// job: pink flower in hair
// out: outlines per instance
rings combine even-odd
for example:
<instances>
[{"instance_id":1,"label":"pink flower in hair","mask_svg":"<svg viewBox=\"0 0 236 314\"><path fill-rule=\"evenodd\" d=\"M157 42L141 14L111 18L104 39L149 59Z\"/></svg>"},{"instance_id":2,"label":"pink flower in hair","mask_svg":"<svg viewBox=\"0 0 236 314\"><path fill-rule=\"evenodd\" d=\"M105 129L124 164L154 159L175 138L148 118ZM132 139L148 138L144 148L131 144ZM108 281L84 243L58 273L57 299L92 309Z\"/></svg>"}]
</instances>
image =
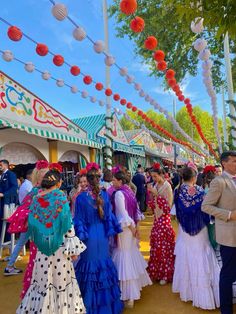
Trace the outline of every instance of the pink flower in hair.
<instances>
[{"instance_id":1,"label":"pink flower in hair","mask_svg":"<svg viewBox=\"0 0 236 314\"><path fill-rule=\"evenodd\" d=\"M215 173L216 169L215 166L211 165L207 165L207 167L206 165L203 171L204 174L206 174L210 172L211 172Z\"/></svg>"},{"instance_id":2,"label":"pink flower in hair","mask_svg":"<svg viewBox=\"0 0 236 314\"><path fill-rule=\"evenodd\" d=\"M61 173L63 172L63 167L58 163L50 163L49 166L50 171L51 170L55 170Z\"/></svg>"},{"instance_id":3,"label":"pink flower in hair","mask_svg":"<svg viewBox=\"0 0 236 314\"><path fill-rule=\"evenodd\" d=\"M161 167L160 163L157 162L153 164L152 169L159 170Z\"/></svg>"},{"instance_id":4,"label":"pink flower in hair","mask_svg":"<svg viewBox=\"0 0 236 314\"><path fill-rule=\"evenodd\" d=\"M39 170L49 168L49 164L48 161L44 160L40 160L38 161L37 161L36 165L36 169Z\"/></svg>"},{"instance_id":5,"label":"pink flower in hair","mask_svg":"<svg viewBox=\"0 0 236 314\"><path fill-rule=\"evenodd\" d=\"M121 170L121 166L119 165L117 165L113 167L112 170L112 174L114 174L120 171Z\"/></svg>"},{"instance_id":6,"label":"pink flower in hair","mask_svg":"<svg viewBox=\"0 0 236 314\"><path fill-rule=\"evenodd\" d=\"M98 170L100 169L98 168L100 168L98 164L94 162L89 162L91 163L88 163L86 167L87 171L89 171L93 169Z\"/></svg>"},{"instance_id":7,"label":"pink flower in hair","mask_svg":"<svg viewBox=\"0 0 236 314\"><path fill-rule=\"evenodd\" d=\"M198 172L198 170L196 165L192 162L188 162L187 165L187 167L191 168L195 171L196 171L197 174Z\"/></svg>"}]
</instances>

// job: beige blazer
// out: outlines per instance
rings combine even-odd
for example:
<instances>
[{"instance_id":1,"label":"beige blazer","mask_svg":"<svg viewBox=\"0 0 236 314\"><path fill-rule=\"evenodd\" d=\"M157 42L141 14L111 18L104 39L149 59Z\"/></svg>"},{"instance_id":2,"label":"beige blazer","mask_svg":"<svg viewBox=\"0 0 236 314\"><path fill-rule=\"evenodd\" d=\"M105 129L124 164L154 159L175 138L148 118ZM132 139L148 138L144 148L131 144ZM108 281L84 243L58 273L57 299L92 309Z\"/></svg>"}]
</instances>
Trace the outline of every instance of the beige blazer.
<instances>
[{"instance_id":1,"label":"beige blazer","mask_svg":"<svg viewBox=\"0 0 236 314\"><path fill-rule=\"evenodd\" d=\"M231 211L236 211L236 186L234 182L225 174L221 176L217 177L211 182L209 190L202 204L202 211L211 215L215 217L216 237L216 241L220 244L232 247L236 247L236 221L228 221L229 213Z\"/></svg>"}]
</instances>

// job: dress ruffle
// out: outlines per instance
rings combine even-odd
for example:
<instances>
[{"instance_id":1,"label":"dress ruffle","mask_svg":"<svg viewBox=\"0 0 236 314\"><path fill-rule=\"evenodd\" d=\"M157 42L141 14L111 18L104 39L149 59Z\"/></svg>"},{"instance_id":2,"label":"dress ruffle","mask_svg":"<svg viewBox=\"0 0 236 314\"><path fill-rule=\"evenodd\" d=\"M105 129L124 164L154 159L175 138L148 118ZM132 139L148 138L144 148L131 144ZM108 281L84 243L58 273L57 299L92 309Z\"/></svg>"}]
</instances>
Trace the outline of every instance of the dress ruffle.
<instances>
[{"instance_id":1,"label":"dress ruffle","mask_svg":"<svg viewBox=\"0 0 236 314\"><path fill-rule=\"evenodd\" d=\"M122 229L120 224L117 220L114 214L112 212L107 218L105 222L105 226L106 234L108 237L113 236L117 234L122 232Z\"/></svg>"},{"instance_id":2,"label":"dress ruffle","mask_svg":"<svg viewBox=\"0 0 236 314\"><path fill-rule=\"evenodd\" d=\"M87 314L120 314L123 308L123 304L120 300L120 292L118 278L116 269L111 259L107 258L108 259L93 261L87 261L79 260L79 261L76 267L76 274L79 285L85 306L86 306Z\"/></svg>"},{"instance_id":3,"label":"dress ruffle","mask_svg":"<svg viewBox=\"0 0 236 314\"><path fill-rule=\"evenodd\" d=\"M74 235L71 237L68 236L67 239L66 237L64 242L65 250L62 252L66 255L71 256L75 255L77 256L81 254L86 248L86 247L83 243L77 236ZM69 232L68 234L70 234Z\"/></svg>"}]
</instances>

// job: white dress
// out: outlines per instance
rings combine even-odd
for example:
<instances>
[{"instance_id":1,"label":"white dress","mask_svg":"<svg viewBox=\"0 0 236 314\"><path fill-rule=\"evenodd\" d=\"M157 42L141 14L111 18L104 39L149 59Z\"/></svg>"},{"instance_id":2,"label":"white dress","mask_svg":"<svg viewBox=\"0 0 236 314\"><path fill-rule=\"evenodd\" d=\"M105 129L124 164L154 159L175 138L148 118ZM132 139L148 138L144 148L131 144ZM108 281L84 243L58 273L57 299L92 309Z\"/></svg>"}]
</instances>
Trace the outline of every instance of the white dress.
<instances>
[{"instance_id":1,"label":"white dress","mask_svg":"<svg viewBox=\"0 0 236 314\"><path fill-rule=\"evenodd\" d=\"M75 275L73 265L71 260L71 256L78 255L86 249L86 247L75 235L73 226L64 237L64 241L59 249L52 256L47 256L39 251L37 253L34 266L31 285L16 312L16 314L63 314L86 313L78 284Z\"/></svg>"},{"instance_id":2,"label":"white dress","mask_svg":"<svg viewBox=\"0 0 236 314\"><path fill-rule=\"evenodd\" d=\"M219 277L220 269L213 249L209 241L208 232L206 227L201 230L197 235L191 237L188 233L184 232L179 224L179 231L176 243L175 252L176 257L175 264L175 268L172 289L174 293L180 293L180 297L183 302L192 301L194 306L204 309L211 310L219 307Z\"/></svg>"},{"instance_id":3,"label":"white dress","mask_svg":"<svg viewBox=\"0 0 236 314\"><path fill-rule=\"evenodd\" d=\"M146 270L147 264L139 250L139 244L137 239L133 235L129 227L131 225L135 226L134 221L129 217L128 213L125 208L125 199L123 194L121 191L117 191L115 195L116 212L116 216L118 220L121 225L123 232L118 235L117 243L117 247L114 249L112 258L118 272L118 277L120 282L121 294L121 300L125 301L128 300L136 300L140 299L140 294L142 287L153 284L152 283Z\"/></svg>"}]
</instances>

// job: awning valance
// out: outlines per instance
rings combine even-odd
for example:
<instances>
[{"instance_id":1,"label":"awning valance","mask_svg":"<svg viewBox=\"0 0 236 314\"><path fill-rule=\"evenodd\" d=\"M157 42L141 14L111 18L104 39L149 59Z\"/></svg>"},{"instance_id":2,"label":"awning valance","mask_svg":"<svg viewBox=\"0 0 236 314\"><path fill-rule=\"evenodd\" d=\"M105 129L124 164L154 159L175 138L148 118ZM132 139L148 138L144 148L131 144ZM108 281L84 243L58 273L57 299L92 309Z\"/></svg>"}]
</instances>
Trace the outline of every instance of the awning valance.
<instances>
[{"instance_id":1,"label":"awning valance","mask_svg":"<svg viewBox=\"0 0 236 314\"><path fill-rule=\"evenodd\" d=\"M113 142L113 148L114 150L123 152L139 156L144 157L145 157L145 152L143 150L137 149L134 148L124 144L116 142Z\"/></svg>"}]
</instances>

